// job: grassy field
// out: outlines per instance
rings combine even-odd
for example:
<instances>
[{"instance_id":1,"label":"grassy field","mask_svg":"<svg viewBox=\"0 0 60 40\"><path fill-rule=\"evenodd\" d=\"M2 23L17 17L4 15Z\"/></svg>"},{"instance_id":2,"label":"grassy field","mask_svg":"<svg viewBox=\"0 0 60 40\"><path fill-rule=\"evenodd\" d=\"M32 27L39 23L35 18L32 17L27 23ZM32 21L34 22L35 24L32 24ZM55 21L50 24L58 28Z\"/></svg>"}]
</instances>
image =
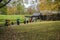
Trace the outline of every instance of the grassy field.
<instances>
[{"instance_id":1,"label":"grassy field","mask_svg":"<svg viewBox=\"0 0 60 40\"><path fill-rule=\"evenodd\" d=\"M8 19L12 22L16 23L16 20L19 19L20 19L20 22L24 22L25 16L23 15L0 15L0 25L4 25L6 19Z\"/></svg>"},{"instance_id":2,"label":"grassy field","mask_svg":"<svg viewBox=\"0 0 60 40\"><path fill-rule=\"evenodd\" d=\"M2 31L1 33L0 31L0 40L60 40L60 21L42 21L40 22L35 22L27 24L22 24L18 26L18 25L9 26L4 28L0 28Z\"/></svg>"},{"instance_id":3,"label":"grassy field","mask_svg":"<svg viewBox=\"0 0 60 40\"><path fill-rule=\"evenodd\" d=\"M4 22L7 18L8 19L12 21L17 21L15 20L20 19L21 22L23 22L25 17L23 16L25 15L0 15L0 22Z\"/></svg>"}]
</instances>

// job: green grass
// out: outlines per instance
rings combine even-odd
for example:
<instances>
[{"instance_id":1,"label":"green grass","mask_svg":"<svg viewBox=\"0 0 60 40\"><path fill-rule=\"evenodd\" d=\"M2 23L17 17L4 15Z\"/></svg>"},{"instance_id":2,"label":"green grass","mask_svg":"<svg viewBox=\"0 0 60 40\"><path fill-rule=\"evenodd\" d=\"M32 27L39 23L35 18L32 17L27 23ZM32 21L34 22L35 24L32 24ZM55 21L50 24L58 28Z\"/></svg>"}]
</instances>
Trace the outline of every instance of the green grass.
<instances>
[{"instance_id":1,"label":"green grass","mask_svg":"<svg viewBox=\"0 0 60 40\"><path fill-rule=\"evenodd\" d=\"M22 29L22 31L31 31L32 30L30 29L35 30L33 29L41 31L42 30L47 31L55 28L56 27L60 27L60 21L44 21L40 22L35 22L27 24L21 24L21 26L14 27L12 28L18 29ZM25 29L26 30L24 30L24 29Z\"/></svg>"},{"instance_id":2,"label":"green grass","mask_svg":"<svg viewBox=\"0 0 60 40\"><path fill-rule=\"evenodd\" d=\"M35 22L27 24L22 24L18 26L18 25L13 26L9 26L3 31L4 35L2 33L1 36L2 36L0 39L4 39L3 38L6 40L6 39L10 40L14 39L12 40L60 40L60 21L42 21L40 22ZM2 37L4 36L5 36L7 37Z\"/></svg>"},{"instance_id":3,"label":"green grass","mask_svg":"<svg viewBox=\"0 0 60 40\"><path fill-rule=\"evenodd\" d=\"M12 21L17 21L15 20L20 19L21 22L23 22L25 17L23 16L25 15L0 15L0 22L4 22L7 18L8 19Z\"/></svg>"}]
</instances>

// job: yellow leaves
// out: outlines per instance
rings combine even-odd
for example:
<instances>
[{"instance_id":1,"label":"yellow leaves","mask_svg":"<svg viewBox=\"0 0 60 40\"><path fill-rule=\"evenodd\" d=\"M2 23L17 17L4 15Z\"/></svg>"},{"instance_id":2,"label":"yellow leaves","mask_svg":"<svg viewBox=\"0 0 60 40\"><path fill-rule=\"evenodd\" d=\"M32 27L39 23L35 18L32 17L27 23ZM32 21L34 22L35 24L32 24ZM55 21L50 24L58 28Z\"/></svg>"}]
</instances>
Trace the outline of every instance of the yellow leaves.
<instances>
[{"instance_id":1,"label":"yellow leaves","mask_svg":"<svg viewBox=\"0 0 60 40\"><path fill-rule=\"evenodd\" d=\"M40 5L40 10L57 10L58 6L58 4L56 3L50 3L47 1L46 0L43 4L43 1Z\"/></svg>"},{"instance_id":2,"label":"yellow leaves","mask_svg":"<svg viewBox=\"0 0 60 40\"><path fill-rule=\"evenodd\" d=\"M7 7L7 14L11 15L13 13L14 14L16 12L17 8L15 7Z\"/></svg>"},{"instance_id":3,"label":"yellow leaves","mask_svg":"<svg viewBox=\"0 0 60 40\"><path fill-rule=\"evenodd\" d=\"M45 10L46 9L46 5L42 3L40 5L40 10Z\"/></svg>"}]
</instances>

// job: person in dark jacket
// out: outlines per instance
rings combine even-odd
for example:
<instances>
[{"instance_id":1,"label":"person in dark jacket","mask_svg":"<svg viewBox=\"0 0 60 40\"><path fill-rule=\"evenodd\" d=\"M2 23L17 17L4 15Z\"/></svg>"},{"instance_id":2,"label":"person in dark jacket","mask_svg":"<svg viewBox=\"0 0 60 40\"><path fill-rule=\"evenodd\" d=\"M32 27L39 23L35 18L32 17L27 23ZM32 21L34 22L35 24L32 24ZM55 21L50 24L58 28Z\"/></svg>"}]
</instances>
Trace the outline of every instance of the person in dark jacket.
<instances>
[{"instance_id":1,"label":"person in dark jacket","mask_svg":"<svg viewBox=\"0 0 60 40\"><path fill-rule=\"evenodd\" d=\"M17 20L17 25L19 25L20 24L20 20L18 18Z\"/></svg>"},{"instance_id":2,"label":"person in dark jacket","mask_svg":"<svg viewBox=\"0 0 60 40\"><path fill-rule=\"evenodd\" d=\"M5 22L5 26L9 26L10 24L10 20L6 19Z\"/></svg>"},{"instance_id":3,"label":"person in dark jacket","mask_svg":"<svg viewBox=\"0 0 60 40\"><path fill-rule=\"evenodd\" d=\"M14 22L11 22L12 25L14 25Z\"/></svg>"}]
</instances>

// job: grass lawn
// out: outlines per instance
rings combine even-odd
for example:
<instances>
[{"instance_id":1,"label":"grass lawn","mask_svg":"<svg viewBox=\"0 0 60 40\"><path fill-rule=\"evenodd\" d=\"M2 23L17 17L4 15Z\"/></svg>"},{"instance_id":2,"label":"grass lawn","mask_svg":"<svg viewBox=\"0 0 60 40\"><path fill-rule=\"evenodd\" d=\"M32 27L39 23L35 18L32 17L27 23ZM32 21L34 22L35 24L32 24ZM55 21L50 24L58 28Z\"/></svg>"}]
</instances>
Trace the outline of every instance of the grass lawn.
<instances>
[{"instance_id":1,"label":"grass lawn","mask_svg":"<svg viewBox=\"0 0 60 40\"><path fill-rule=\"evenodd\" d=\"M4 29L3 27L2 30L4 31L0 32L0 40L13 40L11 39L16 40L60 40L60 21L42 21L40 22L35 22L27 24L22 24L18 26L18 25L13 26L9 26Z\"/></svg>"},{"instance_id":2,"label":"grass lawn","mask_svg":"<svg viewBox=\"0 0 60 40\"><path fill-rule=\"evenodd\" d=\"M15 20L20 19L21 22L23 22L25 17L23 16L25 15L0 15L0 22L4 22L7 18L8 19L12 21L17 21Z\"/></svg>"}]
</instances>

